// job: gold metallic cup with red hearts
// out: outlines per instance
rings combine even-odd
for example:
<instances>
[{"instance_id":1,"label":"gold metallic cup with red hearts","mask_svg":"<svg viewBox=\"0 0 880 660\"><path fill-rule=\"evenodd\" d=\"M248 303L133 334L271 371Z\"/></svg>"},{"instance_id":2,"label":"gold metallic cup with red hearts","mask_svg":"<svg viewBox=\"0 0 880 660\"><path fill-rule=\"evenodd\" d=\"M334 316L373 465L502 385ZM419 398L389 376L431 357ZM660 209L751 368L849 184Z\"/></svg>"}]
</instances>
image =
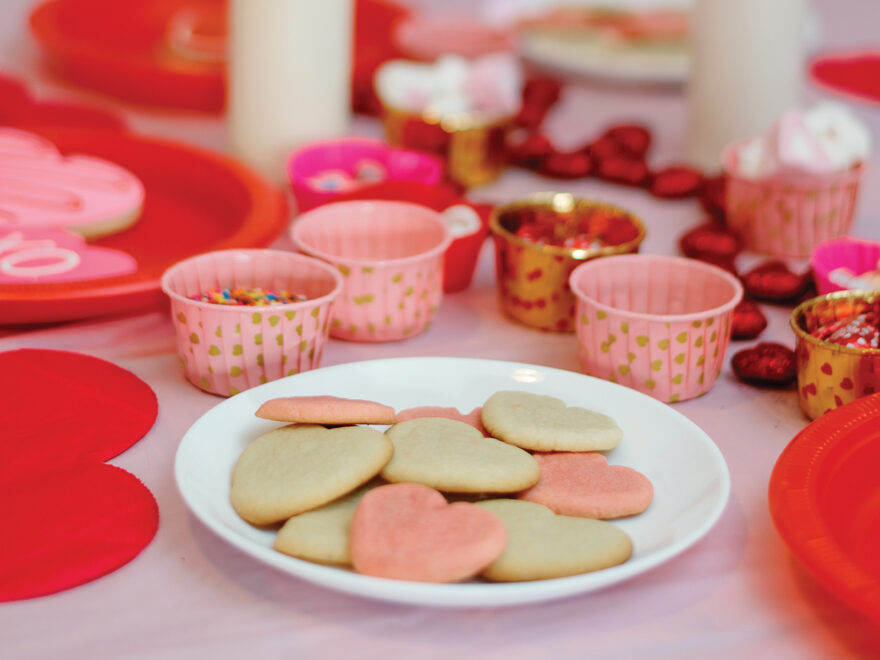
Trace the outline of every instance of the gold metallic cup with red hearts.
<instances>
[{"instance_id":1,"label":"gold metallic cup with red hearts","mask_svg":"<svg viewBox=\"0 0 880 660\"><path fill-rule=\"evenodd\" d=\"M492 212L489 223L496 249L496 272L500 308L506 315L523 324L543 330L561 332L574 332L576 299L569 286L569 276L576 267L585 261L606 256L637 252L646 234L644 225L638 217L618 207L593 200L575 197L568 193L543 192L497 207ZM555 220L554 233L556 238L563 239L580 235L585 222L599 234L610 218L623 219L631 224L630 236L622 243L587 249L537 243L524 239L515 233L520 224L537 215Z\"/></svg>"},{"instance_id":2,"label":"gold metallic cup with red hearts","mask_svg":"<svg viewBox=\"0 0 880 660\"><path fill-rule=\"evenodd\" d=\"M801 304L791 313L790 324L796 336L796 348L798 395L801 408L810 419L815 419L823 414L854 400L880 391L880 349L846 347L814 337L811 333L818 328L837 321L880 310L880 292L847 290L816 297Z\"/></svg>"},{"instance_id":3,"label":"gold metallic cup with red hearts","mask_svg":"<svg viewBox=\"0 0 880 660\"><path fill-rule=\"evenodd\" d=\"M468 188L486 184L497 178L507 166L506 139L512 125L513 115L490 120L481 117L475 113L458 113L440 116L427 113L414 113L389 106L382 102L382 117L387 141L393 145L434 153L446 159L448 178Z\"/></svg>"}]
</instances>

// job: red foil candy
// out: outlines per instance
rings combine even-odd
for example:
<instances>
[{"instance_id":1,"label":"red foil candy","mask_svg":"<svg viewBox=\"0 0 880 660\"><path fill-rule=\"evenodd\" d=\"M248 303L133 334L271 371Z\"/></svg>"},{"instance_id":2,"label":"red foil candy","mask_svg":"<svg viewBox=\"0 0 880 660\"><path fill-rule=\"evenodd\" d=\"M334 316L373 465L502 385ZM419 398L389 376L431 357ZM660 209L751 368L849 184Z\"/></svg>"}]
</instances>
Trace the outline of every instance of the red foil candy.
<instances>
[{"instance_id":1,"label":"red foil candy","mask_svg":"<svg viewBox=\"0 0 880 660\"><path fill-rule=\"evenodd\" d=\"M612 156L600 160L597 167L597 176L602 179L616 183L633 186L641 186L649 179L650 173L647 165L644 161L628 156Z\"/></svg>"},{"instance_id":2,"label":"red foil candy","mask_svg":"<svg viewBox=\"0 0 880 660\"><path fill-rule=\"evenodd\" d=\"M508 145L507 150L509 160L518 165L533 168L537 168L544 157L553 153L554 149L550 140L546 135L538 133L527 134L523 139L517 140L515 136Z\"/></svg>"},{"instance_id":3,"label":"red foil candy","mask_svg":"<svg viewBox=\"0 0 880 660\"><path fill-rule=\"evenodd\" d=\"M699 201L703 209L719 220L724 220L726 213L726 178L723 174L713 178L706 178L703 183L702 189L699 197Z\"/></svg>"},{"instance_id":4,"label":"red foil candy","mask_svg":"<svg viewBox=\"0 0 880 660\"><path fill-rule=\"evenodd\" d=\"M731 361L733 369L738 379L744 382L765 387L784 387L793 382L797 374L795 352L786 346L777 343L765 342L736 352Z\"/></svg>"},{"instance_id":5,"label":"red foil candy","mask_svg":"<svg viewBox=\"0 0 880 660\"><path fill-rule=\"evenodd\" d=\"M600 162L604 159L619 155L623 152L619 143L613 139L607 136L603 136L587 144L585 149L593 159Z\"/></svg>"},{"instance_id":6,"label":"red foil candy","mask_svg":"<svg viewBox=\"0 0 880 660\"><path fill-rule=\"evenodd\" d=\"M648 151L652 141L652 137L650 132L645 126L638 124L621 124L610 127L606 130L602 137L606 137L616 142L624 153L636 158L644 158Z\"/></svg>"},{"instance_id":7,"label":"red foil candy","mask_svg":"<svg viewBox=\"0 0 880 660\"><path fill-rule=\"evenodd\" d=\"M583 151L576 151L567 153L551 153L542 159L538 168L539 172L548 176L567 179L574 179L587 176L592 172L593 162L589 155Z\"/></svg>"},{"instance_id":8,"label":"red foil candy","mask_svg":"<svg viewBox=\"0 0 880 660\"><path fill-rule=\"evenodd\" d=\"M704 180L702 173L690 167L684 166L671 166L654 173L649 186L650 193L656 197L666 199L680 199L694 196L700 193Z\"/></svg>"},{"instance_id":9,"label":"red foil candy","mask_svg":"<svg viewBox=\"0 0 880 660\"><path fill-rule=\"evenodd\" d=\"M880 348L880 317L874 313L867 313L852 318L840 320L818 328L810 334L825 341L843 346L854 348Z\"/></svg>"},{"instance_id":10,"label":"red foil candy","mask_svg":"<svg viewBox=\"0 0 880 660\"><path fill-rule=\"evenodd\" d=\"M756 338L767 327L767 320L760 308L755 302L744 298L733 310L732 333L733 340L743 340Z\"/></svg>"},{"instance_id":11,"label":"red foil candy","mask_svg":"<svg viewBox=\"0 0 880 660\"><path fill-rule=\"evenodd\" d=\"M680 237L679 246L683 254L691 258L707 262L735 272L734 262L737 255L742 251L743 245L741 239L735 234L727 230L715 222L708 222L697 226Z\"/></svg>"},{"instance_id":12,"label":"red foil candy","mask_svg":"<svg viewBox=\"0 0 880 660\"><path fill-rule=\"evenodd\" d=\"M523 104L537 107L547 109L556 103L561 94L562 86L558 80L546 77L534 77L525 82L522 93Z\"/></svg>"},{"instance_id":13,"label":"red foil candy","mask_svg":"<svg viewBox=\"0 0 880 660\"><path fill-rule=\"evenodd\" d=\"M741 279L747 294L756 299L769 302L786 304L797 302L808 291L812 281L809 271L799 275L791 272L785 263L777 260L771 260L756 267L744 274Z\"/></svg>"}]
</instances>

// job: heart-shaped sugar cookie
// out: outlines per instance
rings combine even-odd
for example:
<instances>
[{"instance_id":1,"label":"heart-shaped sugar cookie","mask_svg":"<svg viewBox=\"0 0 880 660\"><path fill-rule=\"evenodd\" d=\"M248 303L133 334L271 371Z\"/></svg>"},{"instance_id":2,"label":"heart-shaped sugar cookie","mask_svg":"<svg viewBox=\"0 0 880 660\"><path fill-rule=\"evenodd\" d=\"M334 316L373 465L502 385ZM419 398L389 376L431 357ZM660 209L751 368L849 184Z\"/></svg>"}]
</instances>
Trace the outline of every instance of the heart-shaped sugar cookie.
<instances>
[{"instance_id":1,"label":"heart-shaped sugar cookie","mask_svg":"<svg viewBox=\"0 0 880 660\"><path fill-rule=\"evenodd\" d=\"M467 502L448 503L438 491L419 484L403 483L382 486L368 492L358 504L351 525L350 548L353 567L360 573L386 578L427 582L455 582L473 577L496 559L504 551L507 535L501 521L491 513Z\"/></svg>"},{"instance_id":2,"label":"heart-shaped sugar cookie","mask_svg":"<svg viewBox=\"0 0 880 660\"><path fill-rule=\"evenodd\" d=\"M520 495L520 499L538 503L546 506L558 514L589 518L610 519L639 514L649 506L653 497L653 485L643 474L629 467L610 465L604 455L593 452L563 452L533 455L541 470L539 483Z\"/></svg>"},{"instance_id":3,"label":"heart-shaped sugar cookie","mask_svg":"<svg viewBox=\"0 0 880 660\"><path fill-rule=\"evenodd\" d=\"M536 503L509 499L497 499L480 502L474 505L495 514L503 523L508 535L508 541L504 552L480 574L491 581L520 581L557 578L589 572L617 565L626 561L632 555L632 542L629 536L611 523L597 520L556 515L548 508Z\"/></svg>"},{"instance_id":4,"label":"heart-shaped sugar cookie","mask_svg":"<svg viewBox=\"0 0 880 660\"><path fill-rule=\"evenodd\" d=\"M411 482L420 483L445 492L494 493L517 492L537 483L539 476L538 464L528 452L493 438L485 437L471 425L455 420L437 417L425 417L402 422L394 425L385 432L394 445L394 454L390 462L383 468L382 477L390 482Z\"/></svg>"},{"instance_id":5,"label":"heart-shaped sugar cookie","mask_svg":"<svg viewBox=\"0 0 880 660\"><path fill-rule=\"evenodd\" d=\"M425 406L421 406L402 410L397 412L396 421L401 422L424 417L440 417L462 421L472 426L478 430L484 435L486 435L481 419L481 407L474 408L471 412L465 414L453 407Z\"/></svg>"},{"instance_id":6,"label":"heart-shaped sugar cookie","mask_svg":"<svg viewBox=\"0 0 880 660\"><path fill-rule=\"evenodd\" d=\"M82 155L61 156L49 142L27 132L9 128L0 128L0 220L20 228L40 228L63 227L90 239L120 231L134 222L140 215L144 199L144 187L140 180L127 170L104 159Z\"/></svg>"},{"instance_id":7,"label":"heart-shaped sugar cookie","mask_svg":"<svg viewBox=\"0 0 880 660\"><path fill-rule=\"evenodd\" d=\"M578 407L569 407L561 399L519 391L502 391L493 394L482 407L482 421L487 430L495 437L522 448L540 451L599 451L611 449L619 443L623 433L614 420L605 415Z\"/></svg>"},{"instance_id":8,"label":"heart-shaped sugar cookie","mask_svg":"<svg viewBox=\"0 0 880 660\"><path fill-rule=\"evenodd\" d=\"M329 565L349 565L351 561L349 549L349 536L351 521L358 503L367 492L384 482L378 480L373 480L345 496L316 509L291 517L280 529L273 545L274 549L286 554L306 560Z\"/></svg>"},{"instance_id":9,"label":"heart-shaped sugar cookie","mask_svg":"<svg viewBox=\"0 0 880 660\"><path fill-rule=\"evenodd\" d=\"M391 443L385 435L368 427L349 426L330 429L316 425L292 425L276 429L261 436L245 448L233 469L230 499L232 506L243 519L255 525L268 525L323 505L351 491L375 476L389 460L393 451Z\"/></svg>"},{"instance_id":10,"label":"heart-shaped sugar cookie","mask_svg":"<svg viewBox=\"0 0 880 660\"><path fill-rule=\"evenodd\" d=\"M393 408L373 401L345 398L328 395L315 395L313 396L299 396L270 399L262 404L255 414L259 417L278 421L313 424L392 424L395 420L395 412Z\"/></svg>"}]
</instances>

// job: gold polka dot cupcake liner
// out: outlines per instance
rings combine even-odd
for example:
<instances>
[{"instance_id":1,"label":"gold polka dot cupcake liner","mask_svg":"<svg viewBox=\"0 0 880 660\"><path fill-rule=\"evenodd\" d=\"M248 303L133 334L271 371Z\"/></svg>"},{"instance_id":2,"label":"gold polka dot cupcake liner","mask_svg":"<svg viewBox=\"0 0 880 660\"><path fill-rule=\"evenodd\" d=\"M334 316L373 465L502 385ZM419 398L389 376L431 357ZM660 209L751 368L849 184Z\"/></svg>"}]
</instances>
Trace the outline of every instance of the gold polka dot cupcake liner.
<instances>
[{"instance_id":1,"label":"gold polka dot cupcake liner","mask_svg":"<svg viewBox=\"0 0 880 660\"><path fill-rule=\"evenodd\" d=\"M187 379L202 390L223 396L231 396L241 391L272 380L310 370L319 366L329 333L331 305L342 291L342 277L335 269L320 261L304 255L274 250L229 250L203 254L175 264L162 277L162 288L171 300L172 321L176 332L179 360ZM305 301L264 306L216 304L193 299L210 290L235 288L286 291L304 296Z\"/></svg>"},{"instance_id":2,"label":"gold polka dot cupcake liner","mask_svg":"<svg viewBox=\"0 0 880 660\"><path fill-rule=\"evenodd\" d=\"M673 403L703 395L712 388L721 372L730 338L733 308L742 299L743 289L738 280L728 272L696 260L648 255L623 255L587 262L573 271L570 281L571 288L577 298L576 329L580 362L585 372L638 390L665 402Z\"/></svg>"}]
</instances>

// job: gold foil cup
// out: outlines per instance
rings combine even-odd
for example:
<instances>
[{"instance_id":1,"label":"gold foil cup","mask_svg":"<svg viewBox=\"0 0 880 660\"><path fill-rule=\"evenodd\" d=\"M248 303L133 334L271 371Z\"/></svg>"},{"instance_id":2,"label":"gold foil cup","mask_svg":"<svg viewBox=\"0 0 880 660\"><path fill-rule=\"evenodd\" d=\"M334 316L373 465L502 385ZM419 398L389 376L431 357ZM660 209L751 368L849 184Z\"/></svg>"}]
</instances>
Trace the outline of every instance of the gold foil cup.
<instances>
[{"instance_id":1,"label":"gold foil cup","mask_svg":"<svg viewBox=\"0 0 880 660\"><path fill-rule=\"evenodd\" d=\"M448 177L467 188L486 184L497 178L507 166L506 144L507 134L512 125L512 116L489 120L472 113L459 113L441 116L424 113L418 114L392 107L382 102L382 116L387 141L393 145L434 153L446 159Z\"/></svg>"},{"instance_id":2,"label":"gold foil cup","mask_svg":"<svg viewBox=\"0 0 880 660\"><path fill-rule=\"evenodd\" d=\"M490 217L489 223L496 249L496 272L500 308L505 314L519 322L543 330L562 332L575 332L576 298L570 289L569 277L574 268L588 260L605 256L637 252L645 236L645 227L639 218L621 208L600 202L576 197L568 193L544 192L495 208ZM563 239L583 234L585 226L587 238L598 238L612 218L623 218L631 224L630 236L619 244L593 248L578 248L536 243L515 235L520 224L540 215L544 221L548 215L555 220L554 231L556 238Z\"/></svg>"},{"instance_id":3,"label":"gold foil cup","mask_svg":"<svg viewBox=\"0 0 880 660\"><path fill-rule=\"evenodd\" d=\"M810 334L817 329L836 321L855 317L864 313L880 311L880 292L850 290L837 292L814 298L803 303L792 312L790 324L796 336L797 373L799 403L805 414L812 419L854 400L880 391L880 349L846 347L817 338Z\"/></svg>"}]
</instances>

